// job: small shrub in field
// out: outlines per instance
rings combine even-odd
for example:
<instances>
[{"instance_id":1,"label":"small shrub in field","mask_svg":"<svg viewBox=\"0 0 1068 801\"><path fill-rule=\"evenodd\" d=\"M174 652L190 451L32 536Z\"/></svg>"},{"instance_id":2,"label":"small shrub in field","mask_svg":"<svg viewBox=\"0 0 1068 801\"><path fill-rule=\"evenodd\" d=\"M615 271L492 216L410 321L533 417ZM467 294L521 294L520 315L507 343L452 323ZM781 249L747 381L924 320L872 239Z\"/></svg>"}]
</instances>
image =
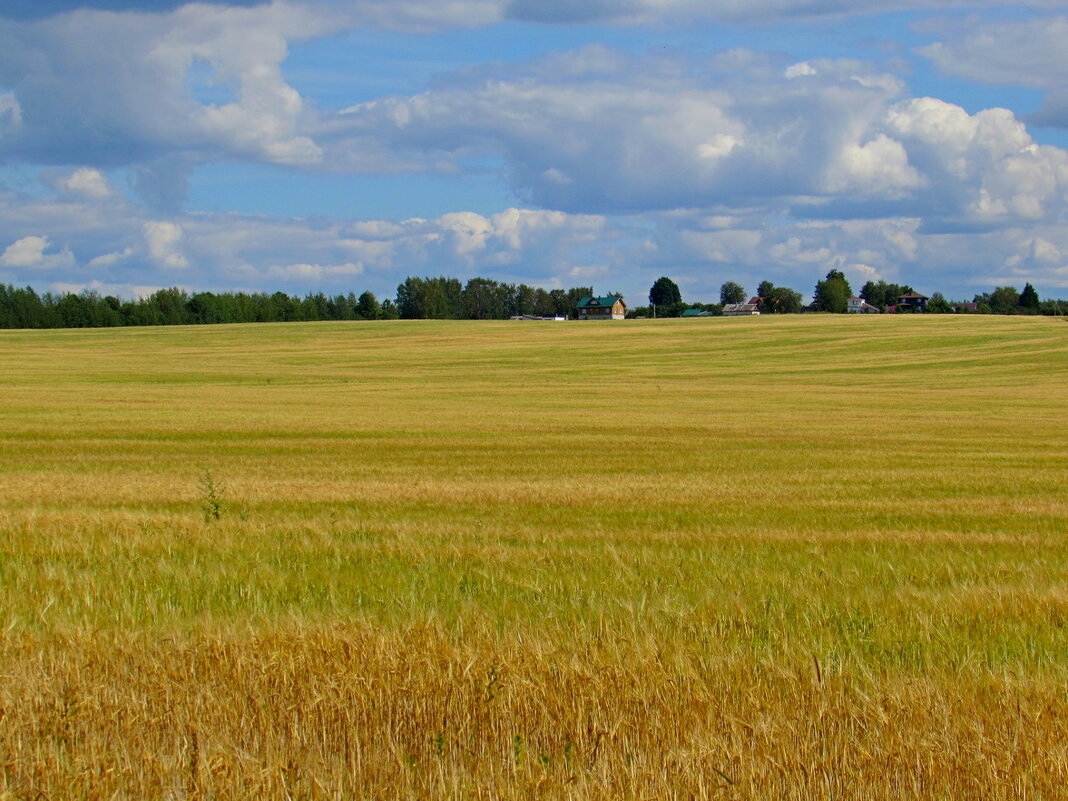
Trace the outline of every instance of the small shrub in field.
<instances>
[{"instance_id":1,"label":"small shrub in field","mask_svg":"<svg viewBox=\"0 0 1068 801\"><path fill-rule=\"evenodd\" d=\"M201 507L206 521L210 522L220 520L225 510L225 503L224 499L225 485L221 480L216 479L210 469L205 469L198 483L201 493Z\"/></svg>"}]
</instances>

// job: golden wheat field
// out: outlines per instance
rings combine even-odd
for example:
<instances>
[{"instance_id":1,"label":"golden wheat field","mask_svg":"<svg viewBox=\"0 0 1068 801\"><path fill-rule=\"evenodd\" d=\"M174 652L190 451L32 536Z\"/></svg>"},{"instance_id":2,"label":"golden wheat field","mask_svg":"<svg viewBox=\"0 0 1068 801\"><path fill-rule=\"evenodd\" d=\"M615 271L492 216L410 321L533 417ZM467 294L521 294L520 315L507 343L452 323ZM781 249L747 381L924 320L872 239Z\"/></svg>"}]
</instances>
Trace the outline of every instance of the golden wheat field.
<instances>
[{"instance_id":1,"label":"golden wheat field","mask_svg":"<svg viewBox=\"0 0 1068 801\"><path fill-rule=\"evenodd\" d=\"M0 799L1066 799L1068 788L1068 324L1048 317L799 317L607 323L425 322L299 324L0 333Z\"/></svg>"}]
</instances>

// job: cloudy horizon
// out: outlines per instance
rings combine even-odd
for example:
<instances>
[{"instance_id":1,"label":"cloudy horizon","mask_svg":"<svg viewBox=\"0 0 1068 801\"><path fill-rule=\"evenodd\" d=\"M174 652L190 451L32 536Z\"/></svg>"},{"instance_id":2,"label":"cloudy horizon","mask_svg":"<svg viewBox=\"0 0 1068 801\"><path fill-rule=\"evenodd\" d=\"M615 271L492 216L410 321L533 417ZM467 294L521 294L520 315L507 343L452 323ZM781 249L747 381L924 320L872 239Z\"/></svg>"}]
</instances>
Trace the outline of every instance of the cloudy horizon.
<instances>
[{"instance_id":1,"label":"cloudy horizon","mask_svg":"<svg viewBox=\"0 0 1068 801\"><path fill-rule=\"evenodd\" d=\"M829 269L841 269L855 286L881 279L962 300L1000 285L1033 284L1043 297L1068 295L1068 93L1060 50L1068 41L1068 18L1055 2L877 0L859 12L842 0L305 0L181 2L174 0L14 0L0 10L0 282L57 292L89 290L129 297L176 285L192 291L372 292L389 298L406 275L480 276L552 288L585 285L641 303L658 275L672 276L688 301L714 301L728 279L753 290L764 279L808 293Z\"/></svg>"}]
</instances>

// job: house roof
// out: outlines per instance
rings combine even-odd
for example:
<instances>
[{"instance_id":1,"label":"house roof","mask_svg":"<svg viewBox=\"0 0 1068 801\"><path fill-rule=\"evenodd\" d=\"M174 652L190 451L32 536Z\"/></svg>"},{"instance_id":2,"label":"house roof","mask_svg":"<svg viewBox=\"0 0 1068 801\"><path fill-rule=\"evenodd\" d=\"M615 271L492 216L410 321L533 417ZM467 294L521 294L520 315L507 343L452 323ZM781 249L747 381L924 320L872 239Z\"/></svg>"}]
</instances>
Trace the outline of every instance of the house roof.
<instances>
[{"instance_id":1,"label":"house roof","mask_svg":"<svg viewBox=\"0 0 1068 801\"><path fill-rule=\"evenodd\" d=\"M681 316L686 317L709 316L713 316L712 312L700 309L688 309L683 311Z\"/></svg>"},{"instance_id":2,"label":"house roof","mask_svg":"<svg viewBox=\"0 0 1068 801\"><path fill-rule=\"evenodd\" d=\"M580 300L577 305L578 308L591 308L606 307L611 308L617 300L625 305L621 298L613 296L605 297L586 297Z\"/></svg>"},{"instance_id":3,"label":"house roof","mask_svg":"<svg viewBox=\"0 0 1068 801\"><path fill-rule=\"evenodd\" d=\"M904 300L918 300L920 299L925 300L929 299L928 297L919 293L915 292L911 292L904 295L899 296L899 301Z\"/></svg>"}]
</instances>

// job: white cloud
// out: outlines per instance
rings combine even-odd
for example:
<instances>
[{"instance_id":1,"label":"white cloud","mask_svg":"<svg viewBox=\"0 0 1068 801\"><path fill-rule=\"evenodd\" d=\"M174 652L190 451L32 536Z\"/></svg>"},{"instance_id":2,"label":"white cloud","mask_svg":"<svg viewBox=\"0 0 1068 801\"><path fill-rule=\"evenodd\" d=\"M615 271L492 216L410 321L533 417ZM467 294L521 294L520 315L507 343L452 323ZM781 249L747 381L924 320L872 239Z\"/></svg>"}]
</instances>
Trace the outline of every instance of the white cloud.
<instances>
[{"instance_id":1,"label":"white cloud","mask_svg":"<svg viewBox=\"0 0 1068 801\"><path fill-rule=\"evenodd\" d=\"M0 256L0 266L15 268L28 268L34 270L48 270L74 266L74 255L68 248L56 253L46 253L51 244L48 238L41 236L28 236L20 239L8 246Z\"/></svg>"},{"instance_id":2,"label":"white cloud","mask_svg":"<svg viewBox=\"0 0 1068 801\"><path fill-rule=\"evenodd\" d=\"M112 190L105 176L98 170L85 167L80 167L68 176L57 182L60 189L72 195L92 200L102 200L111 197Z\"/></svg>"},{"instance_id":3,"label":"white cloud","mask_svg":"<svg viewBox=\"0 0 1068 801\"><path fill-rule=\"evenodd\" d=\"M136 207L113 206L108 220L84 227L82 218L100 204L90 201L59 203L0 193L0 243L10 243L0 256L6 280L17 284L37 282L47 267L51 287L94 288L128 296L136 286L147 292L177 283L195 290L306 291L370 291L389 298L406 275L482 276L549 287L593 284L598 291L620 290L641 301L656 276L669 274L683 286L688 300L714 299L723 280L736 280L751 290L764 278L809 294L815 282L832 267L843 269L856 289L872 276L911 284L927 294L938 289L950 297L967 299L995 284L1032 282L1044 296L1068 284L1068 228L1058 221L1029 221L983 233L928 232L921 218L798 221L770 208L677 210L616 217L513 208L491 215L453 213L431 219L315 221L222 214L189 214L165 221L143 218ZM11 235L10 219L14 210L43 222L33 237ZM85 265L77 264L71 248L57 249L52 243L73 234L74 251L100 254Z\"/></svg>"},{"instance_id":4,"label":"white cloud","mask_svg":"<svg viewBox=\"0 0 1068 801\"><path fill-rule=\"evenodd\" d=\"M929 225L976 223L1003 225L1025 220L1055 219L1063 213L1068 182L1068 151L1035 143L1020 120L1008 109L986 109L975 114L936 98L906 98L902 81L853 60L813 60L791 80L775 57L744 51L721 54L712 67L669 56L636 58L595 46L518 65L497 66L459 73L429 92L356 105L343 112L347 130L325 146L328 153L375 152L383 162L421 163L429 172L447 158L461 171L471 159L503 158L516 194L540 206L576 213L631 213L678 208L741 207L766 204L791 206L794 213L841 219L865 218L891 210L925 217ZM486 231L469 231L466 236L474 248Z\"/></svg>"},{"instance_id":5,"label":"white cloud","mask_svg":"<svg viewBox=\"0 0 1068 801\"><path fill-rule=\"evenodd\" d=\"M867 195L894 198L922 183L899 146L880 127L888 105L898 99L903 85L887 76L871 75L857 62L819 62L819 74L801 84L788 80L770 57L739 51L726 55L718 66L698 70L688 61L668 58L634 58L596 46L526 64L457 75L439 89L413 96L387 98L345 109L349 135L328 147L328 153L350 149L392 154L395 161L423 160L426 170L446 156L461 168L472 154L502 155L508 165L516 192L542 206L591 213L704 206L756 197L850 191L862 184Z\"/></svg>"},{"instance_id":6,"label":"white cloud","mask_svg":"<svg viewBox=\"0 0 1068 801\"><path fill-rule=\"evenodd\" d=\"M1068 41L1068 17L1038 17L1019 21L980 22L976 19L964 23L944 24L942 31L946 39L920 49L920 53L931 59L943 71L966 78L994 83L1017 84L1043 89L1063 85L1068 77L1068 65L1061 56Z\"/></svg>"},{"instance_id":7,"label":"white cloud","mask_svg":"<svg viewBox=\"0 0 1068 801\"><path fill-rule=\"evenodd\" d=\"M9 246L0 257L0 265L11 267L19 267L36 266L42 261L44 251L49 244L47 238L35 236L30 236L19 240Z\"/></svg>"},{"instance_id":8,"label":"white cloud","mask_svg":"<svg viewBox=\"0 0 1068 801\"><path fill-rule=\"evenodd\" d=\"M865 143L848 143L840 151L837 157L829 166L826 188L831 193L852 193L858 196L871 196L897 198L906 196L908 191L923 186L926 180L909 164L907 152L900 142L881 133Z\"/></svg>"},{"instance_id":9,"label":"white cloud","mask_svg":"<svg viewBox=\"0 0 1068 801\"><path fill-rule=\"evenodd\" d=\"M143 224L144 238L148 254L152 261L157 265L166 269L186 269L190 263L181 250L181 243L183 236L183 230L181 226L173 222L161 221L148 221Z\"/></svg>"},{"instance_id":10,"label":"white cloud","mask_svg":"<svg viewBox=\"0 0 1068 801\"><path fill-rule=\"evenodd\" d=\"M321 155L309 132L315 121L298 92L284 81L281 70L289 44L338 30L338 15L281 1L252 8L188 5L164 14L116 14L83 10L21 25L0 20L0 85L15 91L0 98L0 148L18 159L66 164L75 159L89 166L142 163L178 152L201 160L236 158L295 165L315 164ZM203 65L219 83L233 87L234 101L218 104L198 102L188 82L194 65ZM21 122L12 134L12 120Z\"/></svg>"},{"instance_id":11,"label":"white cloud","mask_svg":"<svg viewBox=\"0 0 1068 801\"><path fill-rule=\"evenodd\" d=\"M1035 144L1022 123L1007 109L988 109L971 116L960 107L934 98L919 98L897 105L889 114L889 127L907 148L911 159L925 172L941 195L938 201L955 203L948 218L1004 224L1016 221L1060 218L1064 214L1068 183L1068 150Z\"/></svg>"},{"instance_id":12,"label":"white cloud","mask_svg":"<svg viewBox=\"0 0 1068 801\"><path fill-rule=\"evenodd\" d=\"M285 266L272 266L265 271L268 276L286 281L295 281L318 283L326 279L355 277L363 274L364 270L361 265L352 262L334 265L296 264Z\"/></svg>"},{"instance_id":13,"label":"white cloud","mask_svg":"<svg viewBox=\"0 0 1068 801\"><path fill-rule=\"evenodd\" d=\"M107 253L93 258L88 263L89 268L104 268L111 267L129 259L135 255L135 251L132 247L128 247L121 251Z\"/></svg>"},{"instance_id":14,"label":"white cloud","mask_svg":"<svg viewBox=\"0 0 1068 801\"><path fill-rule=\"evenodd\" d=\"M806 76L817 75L816 69L809 62L799 62L788 67L784 72L784 76L789 79Z\"/></svg>"},{"instance_id":15,"label":"white cloud","mask_svg":"<svg viewBox=\"0 0 1068 801\"><path fill-rule=\"evenodd\" d=\"M1030 118L1038 124L1068 128L1068 64L1063 55L1068 44L1068 16L1040 17L1016 21L978 22L943 26L944 40L919 49L921 54L931 59L941 71L973 81L1023 86L1046 91L1043 107ZM1054 7L1063 11L1063 3Z\"/></svg>"}]
</instances>

